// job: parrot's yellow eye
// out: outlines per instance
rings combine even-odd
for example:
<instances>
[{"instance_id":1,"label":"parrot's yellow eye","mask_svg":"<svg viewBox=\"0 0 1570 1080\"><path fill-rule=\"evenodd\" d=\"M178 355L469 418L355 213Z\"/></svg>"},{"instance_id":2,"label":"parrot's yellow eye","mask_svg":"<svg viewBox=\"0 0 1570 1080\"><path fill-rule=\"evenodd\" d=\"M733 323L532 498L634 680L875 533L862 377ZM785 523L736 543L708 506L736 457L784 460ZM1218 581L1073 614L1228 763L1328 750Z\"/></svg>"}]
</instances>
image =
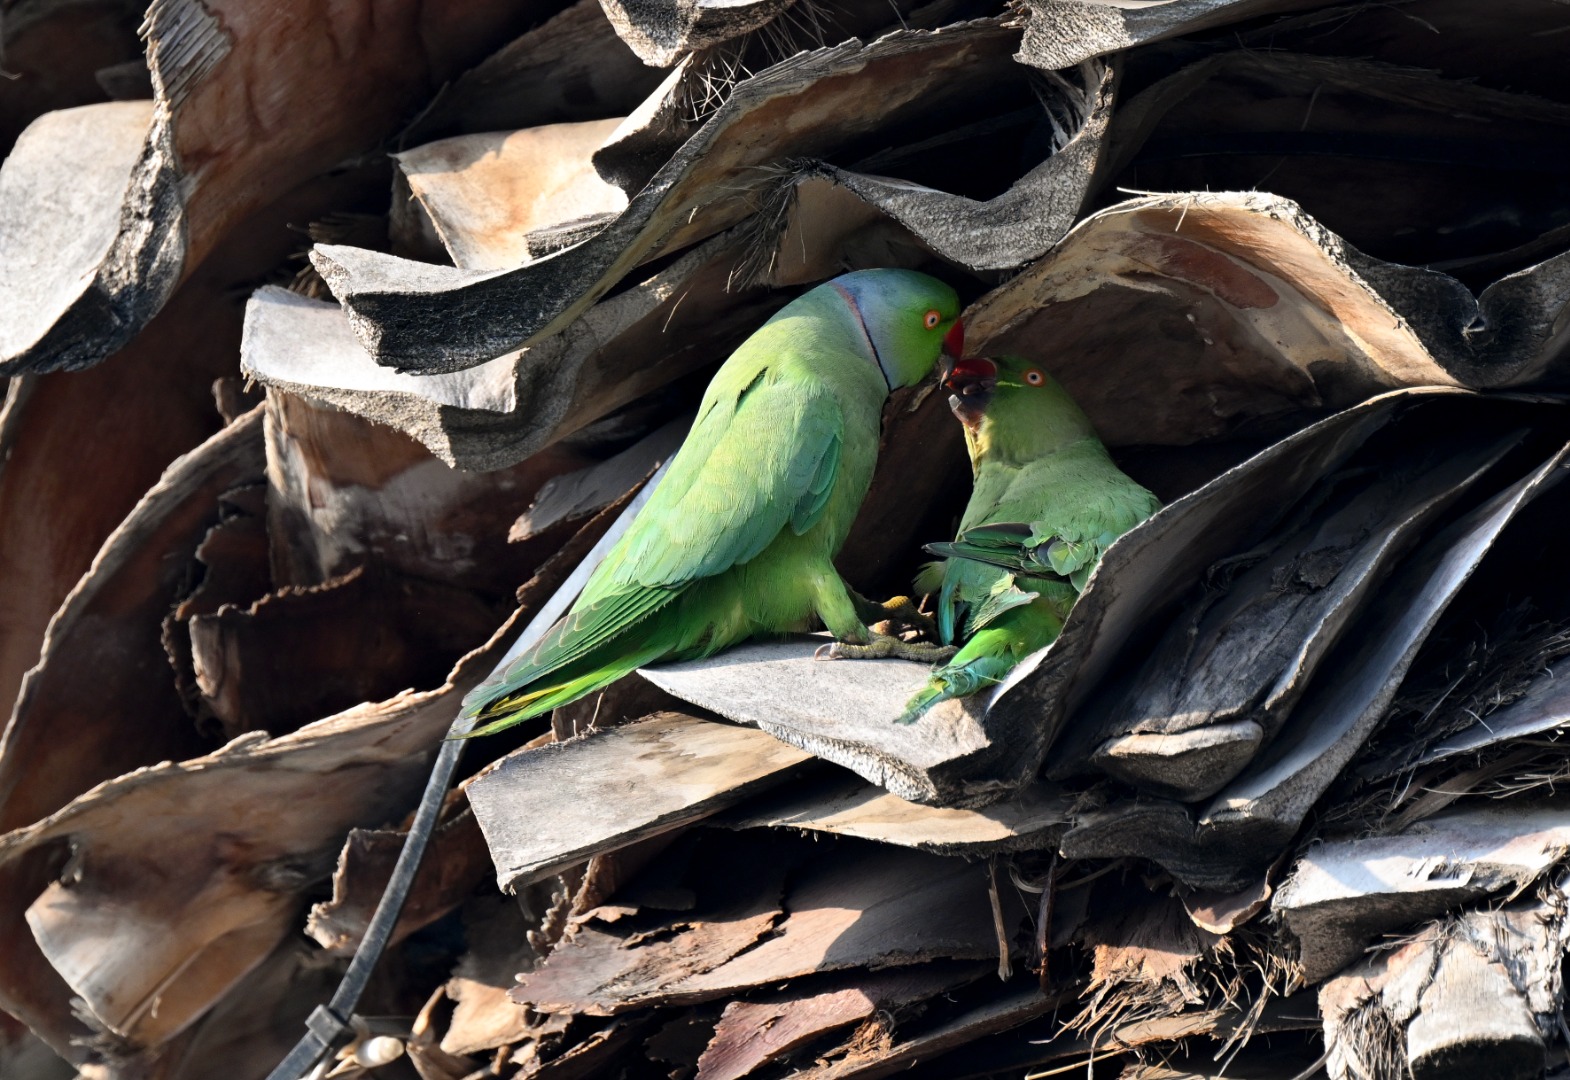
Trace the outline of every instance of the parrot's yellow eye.
<instances>
[{"instance_id":1,"label":"parrot's yellow eye","mask_svg":"<svg viewBox=\"0 0 1570 1080\"><path fill-rule=\"evenodd\" d=\"M1032 368L1027 370L1024 375L1025 381L1032 386L1039 386L1043 385L1045 381L1045 377L1040 370Z\"/></svg>"},{"instance_id":2,"label":"parrot's yellow eye","mask_svg":"<svg viewBox=\"0 0 1570 1080\"><path fill-rule=\"evenodd\" d=\"M924 317L924 327L929 330L937 328L941 321L941 317L940 312L934 309L927 312Z\"/></svg>"}]
</instances>

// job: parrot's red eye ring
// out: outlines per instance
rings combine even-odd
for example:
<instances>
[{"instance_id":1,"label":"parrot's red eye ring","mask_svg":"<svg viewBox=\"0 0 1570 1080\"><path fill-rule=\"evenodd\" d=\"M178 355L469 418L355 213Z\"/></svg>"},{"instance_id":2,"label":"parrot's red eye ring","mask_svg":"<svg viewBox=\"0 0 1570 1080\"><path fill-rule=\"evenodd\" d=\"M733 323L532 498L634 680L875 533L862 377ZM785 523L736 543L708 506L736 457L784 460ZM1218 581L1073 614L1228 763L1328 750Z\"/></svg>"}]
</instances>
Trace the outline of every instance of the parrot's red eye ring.
<instances>
[{"instance_id":1,"label":"parrot's red eye ring","mask_svg":"<svg viewBox=\"0 0 1570 1080\"><path fill-rule=\"evenodd\" d=\"M940 312L934 309L926 312L923 320L925 328L929 330L937 328L942 321Z\"/></svg>"},{"instance_id":2,"label":"parrot's red eye ring","mask_svg":"<svg viewBox=\"0 0 1570 1080\"><path fill-rule=\"evenodd\" d=\"M1032 386L1039 386L1043 385L1045 381L1045 377L1040 370L1032 368L1026 371L1025 376L1025 381Z\"/></svg>"}]
</instances>

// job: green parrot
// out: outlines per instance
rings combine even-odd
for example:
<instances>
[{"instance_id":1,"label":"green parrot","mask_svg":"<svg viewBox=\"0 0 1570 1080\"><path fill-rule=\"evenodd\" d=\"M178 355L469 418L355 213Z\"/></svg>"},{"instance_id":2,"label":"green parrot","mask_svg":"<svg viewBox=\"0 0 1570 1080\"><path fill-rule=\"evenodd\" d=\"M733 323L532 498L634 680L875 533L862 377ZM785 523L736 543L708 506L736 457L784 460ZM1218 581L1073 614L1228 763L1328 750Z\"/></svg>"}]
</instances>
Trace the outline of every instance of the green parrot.
<instances>
[{"instance_id":1,"label":"green parrot","mask_svg":"<svg viewBox=\"0 0 1570 1080\"><path fill-rule=\"evenodd\" d=\"M806 630L819 620L837 640L866 644L874 639L867 625L890 612L853 594L832 565L871 483L884 403L891 390L917 384L932 371L941 354L964 356L957 294L941 281L915 271L880 269L848 273L810 290L773 316L725 361L706 390L693 427L649 501L593 573L573 607L532 648L465 698L462 715L483 722L472 734L490 734L565 705L653 662L702 658L750 638ZM908 646L894 652L933 659L932 646Z\"/></svg>"},{"instance_id":2,"label":"green parrot","mask_svg":"<svg viewBox=\"0 0 1570 1080\"><path fill-rule=\"evenodd\" d=\"M917 593L938 594L936 616L941 642L964 641L959 651L933 672L928 684L911 699L898 722L911 723L940 700L968 695L1002 680L1025 656L1051 643L1104 551L1115 539L1159 510L1159 500L1115 466L1086 415L1055 380L1033 363L1015 356L971 358L956 363L943 385L951 391L950 407L963 425L975 483L954 543L927 545L927 550L946 559L927 565L917 583Z\"/></svg>"}]
</instances>

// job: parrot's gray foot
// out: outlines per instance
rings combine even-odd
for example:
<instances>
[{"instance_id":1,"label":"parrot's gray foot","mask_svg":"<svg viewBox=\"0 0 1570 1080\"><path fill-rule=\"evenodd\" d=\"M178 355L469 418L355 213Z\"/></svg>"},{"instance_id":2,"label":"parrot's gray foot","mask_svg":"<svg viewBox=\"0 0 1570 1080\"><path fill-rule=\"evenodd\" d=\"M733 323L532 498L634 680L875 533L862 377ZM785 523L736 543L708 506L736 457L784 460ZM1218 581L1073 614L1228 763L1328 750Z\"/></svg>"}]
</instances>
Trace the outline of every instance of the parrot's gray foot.
<instances>
[{"instance_id":1,"label":"parrot's gray foot","mask_svg":"<svg viewBox=\"0 0 1570 1080\"><path fill-rule=\"evenodd\" d=\"M917 631L922 637L938 638L938 625L932 617L921 610L910 596L897 596L881 603L856 596L858 612L869 626L886 622L894 625L887 628L892 633L901 629Z\"/></svg>"},{"instance_id":2,"label":"parrot's gray foot","mask_svg":"<svg viewBox=\"0 0 1570 1080\"><path fill-rule=\"evenodd\" d=\"M815 659L824 660L884 658L897 658L926 663L936 663L948 660L958 652L957 646L941 646L918 642L912 643L888 635L872 633L868 644L856 644L837 641L822 646L815 651Z\"/></svg>"}]
</instances>

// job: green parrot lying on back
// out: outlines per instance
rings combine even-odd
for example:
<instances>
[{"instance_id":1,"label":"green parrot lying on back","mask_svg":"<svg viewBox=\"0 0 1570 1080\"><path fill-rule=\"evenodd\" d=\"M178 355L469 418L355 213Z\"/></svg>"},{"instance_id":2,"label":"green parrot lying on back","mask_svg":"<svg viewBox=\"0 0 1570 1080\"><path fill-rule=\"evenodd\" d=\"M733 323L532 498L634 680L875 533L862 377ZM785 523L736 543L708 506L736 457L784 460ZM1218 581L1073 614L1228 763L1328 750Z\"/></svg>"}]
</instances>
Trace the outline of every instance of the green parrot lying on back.
<instances>
[{"instance_id":1,"label":"green parrot lying on back","mask_svg":"<svg viewBox=\"0 0 1570 1080\"><path fill-rule=\"evenodd\" d=\"M970 358L957 363L943 385L951 391L950 408L963 425L974 476L973 491L953 543L926 546L946 560L928 565L917 584L918 592L938 594L936 615L941 641L964 643L907 705L898 722L911 723L940 700L968 695L1002 680L1024 657L1052 642L1102 554L1115 539L1159 510L1158 499L1115 466L1086 415L1055 380L1031 362L1012 355L992 359Z\"/></svg>"},{"instance_id":2,"label":"green parrot lying on back","mask_svg":"<svg viewBox=\"0 0 1570 1080\"><path fill-rule=\"evenodd\" d=\"M472 734L493 733L574 701L650 663L700 658L751 638L809 629L816 618L840 641L866 645L874 639L866 624L889 613L852 593L832 563L869 488L877 452L883 405L890 390L915 385L930 374L941 355L964 356L958 297L945 283L913 271L883 269L849 273L807 292L774 315L724 362L706 391L692 429L648 502L592 575L572 608L531 649L464 699L463 715L482 722ZM893 641L895 655L934 657L933 648Z\"/></svg>"}]
</instances>

